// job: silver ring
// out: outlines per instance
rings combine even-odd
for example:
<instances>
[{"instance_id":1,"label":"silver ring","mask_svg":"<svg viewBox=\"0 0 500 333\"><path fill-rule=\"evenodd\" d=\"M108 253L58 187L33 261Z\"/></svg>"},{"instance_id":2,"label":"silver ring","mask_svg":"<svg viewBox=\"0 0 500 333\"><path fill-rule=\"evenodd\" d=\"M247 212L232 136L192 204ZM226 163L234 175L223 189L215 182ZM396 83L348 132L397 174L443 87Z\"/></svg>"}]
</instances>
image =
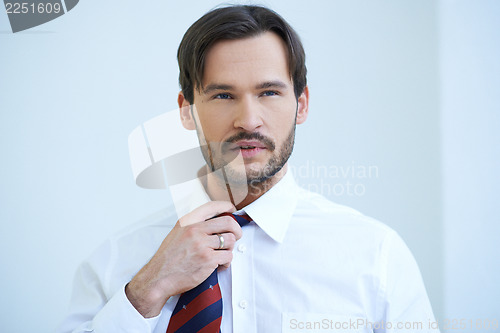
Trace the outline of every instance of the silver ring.
<instances>
[{"instance_id":1,"label":"silver ring","mask_svg":"<svg viewBox=\"0 0 500 333\"><path fill-rule=\"evenodd\" d=\"M218 233L216 235L218 236L219 240L219 245L218 250L219 250L223 249L224 245L224 239L222 235Z\"/></svg>"}]
</instances>

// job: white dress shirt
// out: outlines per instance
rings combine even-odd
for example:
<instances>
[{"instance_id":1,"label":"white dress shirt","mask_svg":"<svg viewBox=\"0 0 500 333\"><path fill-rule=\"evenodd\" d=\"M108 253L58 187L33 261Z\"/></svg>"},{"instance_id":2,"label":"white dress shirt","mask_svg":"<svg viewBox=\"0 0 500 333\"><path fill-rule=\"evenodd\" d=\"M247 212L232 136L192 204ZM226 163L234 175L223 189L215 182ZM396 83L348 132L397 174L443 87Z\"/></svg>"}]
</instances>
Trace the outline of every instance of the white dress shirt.
<instances>
[{"instance_id":1,"label":"white dress shirt","mask_svg":"<svg viewBox=\"0 0 500 333\"><path fill-rule=\"evenodd\" d=\"M243 228L243 236L236 244L230 269L219 270L218 274L223 300L222 328L222 333L332 332L439 332L428 327L435 321L417 264L403 240L389 227L350 208L333 203L320 195L304 190L296 185L290 171L282 179L261 197L238 213L245 212L255 221ZM105 333L124 332L165 333L171 315L179 296L171 297L164 306L160 315L150 319L144 319L129 302L123 288L154 254L165 237L177 221L175 209L170 208L135 224L106 242L80 266L76 274L69 314L57 332L88 332ZM187 212L210 200L199 182L182 209Z\"/></svg>"}]
</instances>

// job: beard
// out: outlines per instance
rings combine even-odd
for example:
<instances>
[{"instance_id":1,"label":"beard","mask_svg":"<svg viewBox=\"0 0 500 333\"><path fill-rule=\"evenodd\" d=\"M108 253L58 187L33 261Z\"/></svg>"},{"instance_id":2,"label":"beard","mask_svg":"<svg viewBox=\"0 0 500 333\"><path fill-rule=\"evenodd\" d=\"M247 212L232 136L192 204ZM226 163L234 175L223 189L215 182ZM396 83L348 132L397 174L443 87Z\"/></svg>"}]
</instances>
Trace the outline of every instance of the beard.
<instances>
[{"instance_id":1,"label":"beard","mask_svg":"<svg viewBox=\"0 0 500 333\"><path fill-rule=\"evenodd\" d=\"M260 189L266 185L284 166L290 157L293 150L295 134L296 123L295 121L287 137L277 151L276 146L272 140L258 133L253 133L241 132L229 138L219 146L219 143L210 142L206 145L201 145L202 154L208 166L212 172L220 169L224 171L213 173L218 176L219 180L227 184L236 185L249 185L249 189ZM238 149L231 151L228 148L231 144L240 140L259 140L272 154L266 164L261 168L252 168L246 165L239 165L235 166L230 164L236 157L239 152Z\"/></svg>"}]
</instances>

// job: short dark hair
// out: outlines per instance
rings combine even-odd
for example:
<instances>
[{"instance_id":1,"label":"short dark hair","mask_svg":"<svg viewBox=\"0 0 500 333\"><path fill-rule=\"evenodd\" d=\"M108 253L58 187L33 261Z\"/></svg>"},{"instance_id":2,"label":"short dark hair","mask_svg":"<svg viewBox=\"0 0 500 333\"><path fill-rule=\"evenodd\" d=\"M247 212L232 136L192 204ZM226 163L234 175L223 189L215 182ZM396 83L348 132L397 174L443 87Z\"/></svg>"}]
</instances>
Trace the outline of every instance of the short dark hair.
<instances>
[{"instance_id":1,"label":"short dark hair","mask_svg":"<svg viewBox=\"0 0 500 333\"><path fill-rule=\"evenodd\" d=\"M249 5L234 5L229 7L217 8L207 13L195 22L186 32L179 46L177 56L180 70L179 83L185 98L190 104L194 103L194 88L201 90L206 55L211 46L215 43L222 40L232 40L253 37L268 31L276 33L287 45L289 74L292 79L296 98L302 94L307 83L306 78L307 70L305 64L305 53L299 37L292 27L277 13L265 7Z\"/></svg>"}]
</instances>

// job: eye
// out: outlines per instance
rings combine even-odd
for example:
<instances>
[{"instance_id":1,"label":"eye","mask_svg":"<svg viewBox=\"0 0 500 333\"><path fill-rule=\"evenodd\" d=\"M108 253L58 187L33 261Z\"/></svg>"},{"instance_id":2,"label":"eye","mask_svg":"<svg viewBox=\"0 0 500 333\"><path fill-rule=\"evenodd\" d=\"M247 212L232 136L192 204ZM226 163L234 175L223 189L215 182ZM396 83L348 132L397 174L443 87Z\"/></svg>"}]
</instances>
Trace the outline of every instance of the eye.
<instances>
[{"instance_id":1,"label":"eye","mask_svg":"<svg viewBox=\"0 0 500 333\"><path fill-rule=\"evenodd\" d=\"M213 97L216 99L229 99L232 97L229 94L225 93L221 93L216 95Z\"/></svg>"},{"instance_id":2,"label":"eye","mask_svg":"<svg viewBox=\"0 0 500 333\"><path fill-rule=\"evenodd\" d=\"M279 93L275 91L266 91L262 93L262 96L274 96L279 95Z\"/></svg>"}]
</instances>

